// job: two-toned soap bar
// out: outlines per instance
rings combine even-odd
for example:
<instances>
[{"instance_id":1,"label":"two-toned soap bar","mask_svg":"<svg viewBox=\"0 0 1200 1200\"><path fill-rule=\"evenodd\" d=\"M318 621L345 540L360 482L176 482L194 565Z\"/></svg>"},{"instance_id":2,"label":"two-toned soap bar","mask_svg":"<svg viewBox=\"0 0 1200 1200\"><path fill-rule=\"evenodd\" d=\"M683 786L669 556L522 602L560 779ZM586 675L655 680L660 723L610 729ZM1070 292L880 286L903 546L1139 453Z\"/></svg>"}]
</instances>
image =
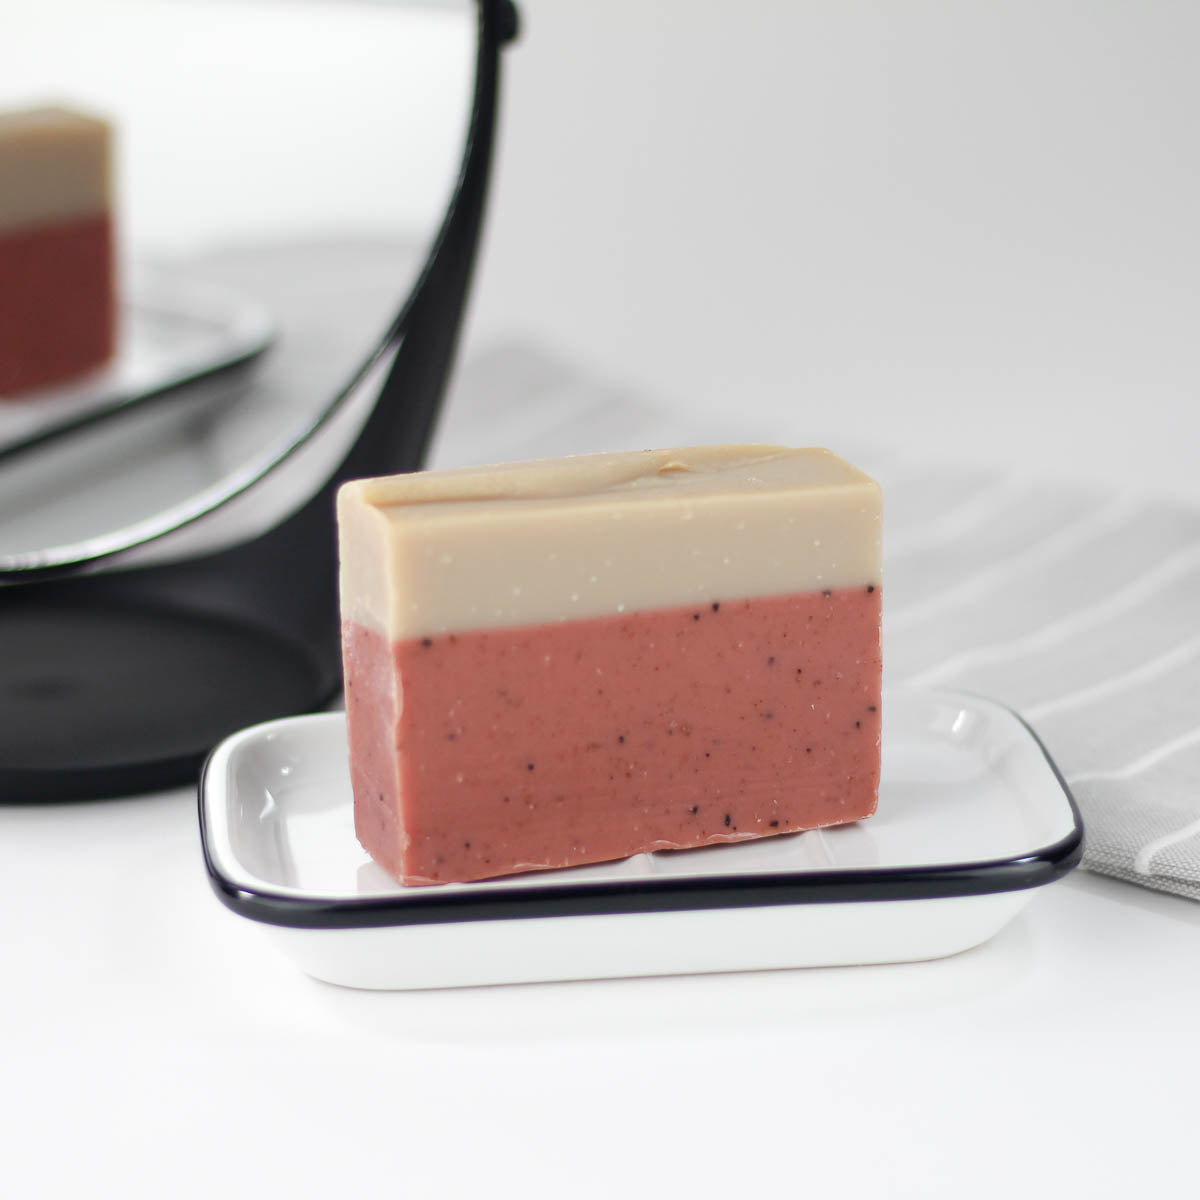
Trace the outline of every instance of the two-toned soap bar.
<instances>
[{"instance_id":1,"label":"two-toned soap bar","mask_svg":"<svg viewBox=\"0 0 1200 1200\"><path fill-rule=\"evenodd\" d=\"M785 833L862 819L875 811L880 767L880 492L874 481L828 451L749 445L608 454L494 467L429 472L348 483L338 496L345 686L356 831L365 849L392 875L408 885L461 881Z\"/></svg>"},{"instance_id":2,"label":"two-toned soap bar","mask_svg":"<svg viewBox=\"0 0 1200 1200\"><path fill-rule=\"evenodd\" d=\"M116 295L110 177L110 129L104 121L62 108L41 108L0 114L0 397L12 396L72 380L106 363L114 354L116 330Z\"/></svg>"}]
</instances>

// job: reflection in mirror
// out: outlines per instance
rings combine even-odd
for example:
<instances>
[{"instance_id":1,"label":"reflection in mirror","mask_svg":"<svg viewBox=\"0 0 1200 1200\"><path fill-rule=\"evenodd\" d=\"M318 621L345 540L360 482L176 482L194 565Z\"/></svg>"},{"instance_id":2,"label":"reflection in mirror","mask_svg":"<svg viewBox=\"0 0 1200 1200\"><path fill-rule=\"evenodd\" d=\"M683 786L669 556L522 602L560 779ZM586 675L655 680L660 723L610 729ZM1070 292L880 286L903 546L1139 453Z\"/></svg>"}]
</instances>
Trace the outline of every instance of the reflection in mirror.
<instances>
[{"instance_id":1,"label":"reflection in mirror","mask_svg":"<svg viewBox=\"0 0 1200 1200\"><path fill-rule=\"evenodd\" d=\"M113 156L120 327L116 357L104 370L64 386L0 398L0 566L79 559L97 541L113 548L146 521L166 526L198 496L267 464L310 429L379 343L410 288L451 188L466 120L473 63L473 4L228 3L223 0L113 0L100 7L83 0L28 0L7 13L0 51L0 111L60 100L107 117L115 133Z\"/></svg>"},{"instance_id":2,"label":"reflection in mirror","mask_svg":"<svg viewBox=\"0 0 1200 1200\"><path fill-rule=\"evenodd\" d=\"M88 423L74 447L62 436L28 448L43 459L42 475L19 463L10 477L42 496L39 514L66 513L81 541L0 561L0 801L92 800L194 782L209 750L235 729L328 705L341 685L334 492L347 479L422 467L454 357L486 203L502 46L517 35L518 19L510 0L477 0L473 7L470 119L457 133L460 166L416 278L379 316L366 311L378 270L389 280L411 261L413 239L352 212L322 226L321 186L276 198L272 224L257 228L253 192L230 184L249 227L202 245L179 244L154 256L180 282L186 269L229 294L242 285L273 301L274 344L239 376L227 373L211 393L212 377L150 403L123 405L110 419ZM312 178L349 143L368 149L366 174L336 176L335 194L353 210L356 199L391 204L372 172L381 139L356 93L361 120L317 137L306 123L299 139ZM241 147L248 177L275 152L274 127L245 123L252 135ZM85 537L104 500L107 524L132 521L109 533ZM359 58L353 54L340 64L343 90L354 91ZM87 217L91 247L102 244L105 218ZM295 48L270 44L256 51L264 64ZM302 5L309 15L354 12L348 6ZM169 5L170 12L227 11L213 5ZM44 469L49 453L73 456L66 468ZM348 379L335 359L344 350L355 359ZM424 102L410 110L423 129L431 108ZM433 77L454 74L435 59ZM292 6L264 5L264 17ZM409 161L418 176L432 164ZM163 12L144 0L129 7Z\"/></svg>"},{"instance_id":3,"label":"reflection in mirror","mask_svg":"<svg viewBox=\"0 0 1200 1200\"><path fill-rule=\"evenodd\" d=\"M165 515L260 459L265 464L313 423L380 340L418 266L422 249L414 242L361 240L296 244L231 251L187 263L189 278L225 284L233 296L239 284L271 313L272 343L262 356L234 371L222 372L0 459L0 559L56 548L70 556L76 544L119 532L156 515Z\"/></svg>"}]
</instances>

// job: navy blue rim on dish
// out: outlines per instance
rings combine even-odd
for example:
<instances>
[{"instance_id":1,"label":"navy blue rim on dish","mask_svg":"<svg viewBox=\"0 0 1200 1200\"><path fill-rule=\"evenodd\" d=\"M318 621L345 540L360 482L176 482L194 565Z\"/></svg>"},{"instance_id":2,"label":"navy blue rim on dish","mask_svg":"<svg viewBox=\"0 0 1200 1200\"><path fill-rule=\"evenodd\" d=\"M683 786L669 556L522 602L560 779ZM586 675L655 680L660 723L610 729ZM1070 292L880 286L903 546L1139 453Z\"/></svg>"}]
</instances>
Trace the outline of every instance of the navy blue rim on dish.
<instances>
[{"instance_id":1,"label":"navy blue rim on dish","mask_svg":"<svg viewBox=\"0 0 1200 1200\"><path fill-rule=\"evenodd\" d=\"M308 929L342 929L590 915L603 915L842 902L846 903L951 898L1025 890L1046 885L1072 871L1082 856L1084 824L1066 779L1035 732L1018 714L1013 713L1037 746L1061 788L1072 815L1072 830L1059 841L1022 855L1004 859L910 867L640 880L622 880L588 884L552 884L518 889L444 892L433 886L400 898L385 896L327 900L243 887L225 876L216 865L208 845L205 816L206 779L212 756L204 765L199 784L199 821L203 855L211 886L222 903L241 916L272 925Z\"/></svg>"}]
</instances>

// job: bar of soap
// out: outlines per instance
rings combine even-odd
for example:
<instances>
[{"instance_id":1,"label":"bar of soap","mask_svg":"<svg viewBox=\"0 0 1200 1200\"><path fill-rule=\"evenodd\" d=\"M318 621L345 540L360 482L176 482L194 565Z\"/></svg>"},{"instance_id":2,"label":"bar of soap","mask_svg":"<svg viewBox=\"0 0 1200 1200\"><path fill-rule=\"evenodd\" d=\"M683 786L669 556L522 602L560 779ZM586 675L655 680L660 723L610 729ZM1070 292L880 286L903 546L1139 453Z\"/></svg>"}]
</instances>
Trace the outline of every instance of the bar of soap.
<instances>
[{"instance_id":1,"label":"bar of soap","mask_svg":"<svg viewBox=\"0 0 1200 1200\"><path fill-rule=\"evenodd\" d=\"M798 831L863 819L875 811L880 767L880 492L875 482L827 450L745 445L608 454L356 481L342 486L338 498L344 679L357 838L372 857L404 885L473 880Z\"/></svg>"},{"instance_id":2,"label":"bar of soap","mask_svg":"<svg viewBox=\"0 0 1200 1200\"><path fill-rule=\"evenodd\" d=\"M105 364L115 350L116 313L112 207L110 196L110 128L104 121L75 111L50 107L0 114L0 397L13 396L73 380Z\"/></svg>"}]
</instances>

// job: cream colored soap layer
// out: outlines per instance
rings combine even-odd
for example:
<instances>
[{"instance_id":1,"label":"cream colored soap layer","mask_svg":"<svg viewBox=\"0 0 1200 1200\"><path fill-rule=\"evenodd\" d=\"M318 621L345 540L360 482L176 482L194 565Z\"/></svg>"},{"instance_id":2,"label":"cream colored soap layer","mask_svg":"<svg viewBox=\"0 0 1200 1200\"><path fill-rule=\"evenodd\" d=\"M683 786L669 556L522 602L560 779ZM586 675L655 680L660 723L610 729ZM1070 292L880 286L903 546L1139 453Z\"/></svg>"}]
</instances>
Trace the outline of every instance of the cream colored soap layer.
<instances>
[{"instance_id":1,"label":"cream colored soap layer","mask_svg":"<svg viewBox=\"0 0 1200 1200\"><path fill-rule=\"evenodd\" d=\"M103 120L62 108L40 108L0 114L0 233L34 226L103 214L110 206L110 129Z\"/></svg>"},{"instance_id":2,"label":"cream colored soap layer","mask_svg":"<svg viewBox=\"0 0 1200 1200\"><path fill-rule=\"evenodd\" d=\"M338 495L343 618L383 632L392 639L614 615L624 612L879 583L881 498L875 482L827 450L751 445L688 448L599 455L500 466L403 475L346 484Z\"/></svg>"}]
</instances>

